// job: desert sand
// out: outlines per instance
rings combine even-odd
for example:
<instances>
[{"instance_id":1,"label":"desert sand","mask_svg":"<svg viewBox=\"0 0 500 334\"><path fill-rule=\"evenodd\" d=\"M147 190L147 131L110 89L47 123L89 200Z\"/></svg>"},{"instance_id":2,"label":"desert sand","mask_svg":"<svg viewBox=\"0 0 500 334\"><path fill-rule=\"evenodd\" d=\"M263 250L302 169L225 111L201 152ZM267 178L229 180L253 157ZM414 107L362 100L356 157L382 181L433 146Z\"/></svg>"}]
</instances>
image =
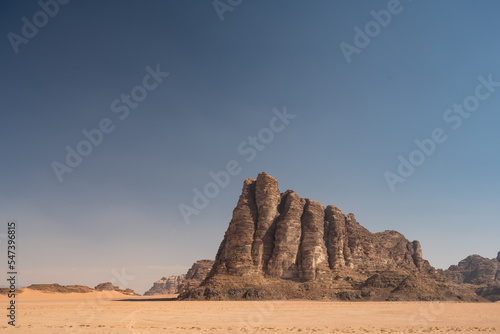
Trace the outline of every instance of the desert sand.
<instances>
[{"instance_id":1,"label":"desert sand","mask_svg":"<svg viewBox=\"0 0 500 334\"><path fill-rule=\"evenodd\" d=\"M216 334L229 333L456 333L500 333L500 303L405 302L340 302L291 300L285 301L174 301L172 295L148 297L137 296L131 297L115 292L72 293L67 294L47 293L27 289L17 296L17 325L15 329L7 325L6 316L0 325L0 332L25 333L210 333ZM8 297L3 294L0 299L2 305L7 305Z\"/></svg>"}]
</instances>

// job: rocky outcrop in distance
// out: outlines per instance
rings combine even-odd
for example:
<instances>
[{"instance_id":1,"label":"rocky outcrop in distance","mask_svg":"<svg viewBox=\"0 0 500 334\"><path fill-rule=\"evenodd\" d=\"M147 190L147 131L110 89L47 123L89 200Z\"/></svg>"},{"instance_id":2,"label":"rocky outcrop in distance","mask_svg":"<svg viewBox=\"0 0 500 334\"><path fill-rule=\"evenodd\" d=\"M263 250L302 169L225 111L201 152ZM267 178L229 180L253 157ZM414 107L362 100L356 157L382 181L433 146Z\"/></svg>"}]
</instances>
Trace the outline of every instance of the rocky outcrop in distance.
<instances>
[{"instance_id":1,"label":"rocky outcrop in distance","mask_svg":"<svg viewBox=\"0 0 500 334\"><path fill-rule=\"evenodd\" d=\"M153 287L144 294L146 296L173 294L179 294L199 285L207 276L211 269L214 262L213 260L200 260L195 262L187 272L186 274L174 276L162 277L161 280L154 282Z\"/></svg>"},{"instance_id":2,"label":"rocky outcrop in distance","mask_svg":"<svg viewBox=\"0 0 500 334\"><path fill-rule=\"evenodd\" d=\"M55 283L51 284L33 284L27 287L28 289L51 293L86 293L96 291L89 287L81 285L68 285L66 286Z\"/></svg>"},{"instance_id":3,"label":"rocky outcrop in distance","mask_svg":"<svg viewBox=\"0 0 500 334\"><path fill-rule=\"evenodd\" d=\"M79 285L66 285L66 286L55 283L51 284L33 284L25 288L35 290L47 293L86 293L98 291L114 291L119 292L126 295L138 295L131 289L127 289L123 290L118 287L113 285L109 282L105 283L102 283L98 285L93 289L87 286Z\"/></svg>"},{"instance_id":4,"label":"rocky outcrop in distance","mask_svg":"<svg viewBox=\"0 0 500 334\"><path fill-rule=\"evenodd\" d=\"M185 275L177 275L173 276L162 277L160 280L154 282L152 287L148 291L143 294L146 296L159 295L174 294L178 294L178 285L184 281Z\"/></svg>"},{"instance_id":5,"label":"rocky outcrop in distance","mask_svg":"<svg viewBox=\"0 0 500 334\"><path fill-rule=\"evenodd\" d=\"M456 283L472 284L477 294L491 301L500 301L500 252L498 252L497 257L492 259L487 258L477 255L471 255L461 261L456 265L452 265L446 270L440 270L441 274Z\"/></svg>"},{"instance_id":6,"label":"rocky outcrop in distance","mask_svg":"<svg viewBox=\"0 0 500 334\"><path fill-rule=\"evenodd\" d=\"M332 205L326 207L313 200L300 197L293 191L280 192L277 180L264 172L259 174L257 178L244 180L242 193L234 210L232 219L217 253L215 262L207 279L199 286L180 294L179 299L213 299L217 300L260 299L287 299L294 298L352 300L460 300L477 301L482 299L471 290L448 281L437 272L422 256L422 250L419 241L408 241L402 234L395 231L372 233L358 223L352 213L346 215L338 208Z\"/></svg>"},{"instance_id":7,"label":"rocky outcrop in distance","mask_svg":"<svg viewBox=\"0 0 500 334\"><path fill-rule=\"evenodd\" d=\"M100 291L114 291L122 293L126 295L140 295L136 293L131 289L129 288L122 290L124 289L120 289L118 286L114 286L111 282L107 282L105 283L101 283L94 287L95 290Z\"/></svg>"}]
</instances>

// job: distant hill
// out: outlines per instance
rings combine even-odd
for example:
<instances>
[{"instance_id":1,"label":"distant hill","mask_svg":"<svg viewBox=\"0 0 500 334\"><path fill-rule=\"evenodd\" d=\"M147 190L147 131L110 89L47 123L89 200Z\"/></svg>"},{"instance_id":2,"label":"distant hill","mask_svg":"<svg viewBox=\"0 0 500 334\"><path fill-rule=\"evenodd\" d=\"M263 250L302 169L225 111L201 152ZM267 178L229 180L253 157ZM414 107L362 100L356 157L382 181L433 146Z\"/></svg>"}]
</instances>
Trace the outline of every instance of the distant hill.
<instances>
[{"instance_id":1,"label":"distant hill","mask_svg":"<svg viewBox=\"0 0 500 334\"><path fill-rule=\"evenodd\" d=\"M473 285L477 294L491 301L500 301L500 252L498 252L497 257L492 259L485 258L478 255L471 255L459 262L458 265L452 265L446 270L440 270L440 273L446 277L457 283L463 283Z\"/></svg>"},{"instance_id":2,"label":"distant hill","mask_svg":"<svg viewBox=\"0 0 500 334\"><path fill-rule=\"evenodd\" d=\"M138 295L133 290L129 289L122 290L118 287L113 285L109 282L105 283L102 283L98 285L93 289L87 286L79 285L66 285L66 286L55 283L51 284L33 284L25 288L35 290L47 293L87 293L97 291L114 291L122 293L126 295ZM0 288L0 294L8 294L9 288ZM22 289L16 289L16 293L22 293L24 288Z\"/></svg>"}]
</instances>

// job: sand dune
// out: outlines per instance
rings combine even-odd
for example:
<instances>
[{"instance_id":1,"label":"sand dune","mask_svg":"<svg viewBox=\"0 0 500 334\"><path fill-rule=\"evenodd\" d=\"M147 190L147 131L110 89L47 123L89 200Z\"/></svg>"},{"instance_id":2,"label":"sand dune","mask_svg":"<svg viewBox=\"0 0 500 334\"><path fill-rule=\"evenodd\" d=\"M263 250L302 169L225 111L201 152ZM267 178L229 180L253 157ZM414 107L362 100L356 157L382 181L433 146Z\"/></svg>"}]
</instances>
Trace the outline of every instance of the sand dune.
<instances>
[{"instance_id":1,"label":"sand dune","mask_svg":"<svg viewBox=\"0 0 500 334\"><path fill-rule=\"evenodd\" d=\"M26 333L206 333L212 334L235 333L462 333L500 333L500 303L441 303L419 302L338 302L304 301L172 301L173 296L133 297L114 292L70 293L71 294L47 293L25 289L25 292L17 296L18 312L16 330L9 328L5 319L0 325L1 332ZM0 298L2 305L7 305L7 296L3 295Z\"/></svg>"}]
</instances>

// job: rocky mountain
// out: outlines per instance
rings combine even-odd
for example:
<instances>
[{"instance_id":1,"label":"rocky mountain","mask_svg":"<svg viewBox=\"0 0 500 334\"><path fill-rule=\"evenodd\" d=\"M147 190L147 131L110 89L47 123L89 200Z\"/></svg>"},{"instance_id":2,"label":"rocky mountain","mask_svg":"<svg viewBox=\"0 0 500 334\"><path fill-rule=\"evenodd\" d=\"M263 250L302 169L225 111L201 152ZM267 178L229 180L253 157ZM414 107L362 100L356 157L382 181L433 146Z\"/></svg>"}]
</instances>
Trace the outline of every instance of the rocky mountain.
<instances>
[{"instance_id":1,"label":"rocky mountain","mask_svg":"<svg viewBox=\"0 0 500 334\"><path fill-rule=\"evenodd\" d=\"M206 280L198 287L189 290L180 295L180 299L269 299L294 298L360 300L481 300L472 290L448 281L423 259L421 247L418 241L409 241L401 234L395 231L372 233L358 223L352 213L344 215L340 209L331 205L324 207L318 202L300 197L293 191L280 192L277 180L266 173L260 173L256 179L248 179L244 181L242 192L223 240L219 248L214 265Z\"/></svg>"},{"instance_id":2,"label":"rocky mountain","mask_svg":"<svg viewBox=\"0 0 500 334\"><path fill-rule=\"evenodd\" d=\"M478 255L471 255L458 263L458 265L452 265L446 270L440 270L440 273L446 277L457 283L473 284L477 294L489 300L494 301L500 300L500 251L496 258L490 259L482 257Z\"/></svg>"},{"instance_id":3,"label":"rocky mountain","mask_svg":"<svg viewBox=\"0 0 500 334\"><path fill-rule=\"evenodd\" d=\"M210 271L214 262L213 260L200 260L195 262L186 274L176 276L162 277L161 280L154 282L153 287L144 294L148 296L154 295L175 294L184 292L191 288L196 287L206 278Z\"/></svg>"}]
</instances>

